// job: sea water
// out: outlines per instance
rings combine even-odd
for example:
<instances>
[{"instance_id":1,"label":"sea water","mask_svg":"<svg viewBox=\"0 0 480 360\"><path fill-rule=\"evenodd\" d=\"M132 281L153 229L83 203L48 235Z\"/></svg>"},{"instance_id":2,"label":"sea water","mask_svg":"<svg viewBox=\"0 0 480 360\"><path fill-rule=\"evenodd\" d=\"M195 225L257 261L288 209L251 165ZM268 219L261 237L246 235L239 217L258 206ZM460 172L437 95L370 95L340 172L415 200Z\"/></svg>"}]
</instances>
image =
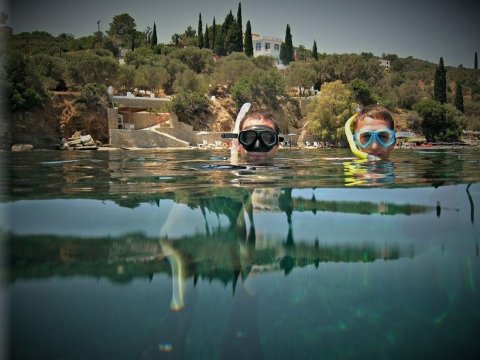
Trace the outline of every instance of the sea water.
<instances>
[{"instance_id":1,"label":"sea water","mask_svg":"<svg viewBox=\"0 0 480 360\"><path fill-rule=\"evenodd\" d=\"M7 169L1 173L3 193L0 204L0 232L3 245L3 291L6 296L5 322L7 357L17 359L337 359L477 358L480 354L480 261L479 257L480 211L480 156L477 150L424 151L395 150L390 161L364 162L352 159L346 149L281 149L273 166L231 167L227 151L194 149L155 151L36 151L28 153L4 153Z\"/></svg>"}]
</instances>

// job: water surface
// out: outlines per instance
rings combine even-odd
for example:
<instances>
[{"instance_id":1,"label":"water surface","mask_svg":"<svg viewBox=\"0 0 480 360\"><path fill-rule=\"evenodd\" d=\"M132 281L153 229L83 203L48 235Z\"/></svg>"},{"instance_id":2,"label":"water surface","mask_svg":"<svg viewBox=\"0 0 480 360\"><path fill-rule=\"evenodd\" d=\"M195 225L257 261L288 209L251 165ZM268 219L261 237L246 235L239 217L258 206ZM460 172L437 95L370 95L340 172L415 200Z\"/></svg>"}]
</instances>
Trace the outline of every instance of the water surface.
<instances>
[{"instance_id":1,"label":"water surface","mask_svg":"<svg viewBox=\"0 0 480 360\"><path fill-rule=\"evenodd\" d=\"M480 354L480 274L479 245L480 157L477 151L395 151L390 162L362 162L350 159L348 150L280 150L274 166L230 167L227 152L198 150L162 151L33 152L5 154L9 171L2 174L2 187L7 189L0 203L0 226L7 265L5 286L9 319L7 326L10 357L17 359L80 359L91 358L142 359L256 359L459 358L477 358Z\"/></svg>"}]
</instances>

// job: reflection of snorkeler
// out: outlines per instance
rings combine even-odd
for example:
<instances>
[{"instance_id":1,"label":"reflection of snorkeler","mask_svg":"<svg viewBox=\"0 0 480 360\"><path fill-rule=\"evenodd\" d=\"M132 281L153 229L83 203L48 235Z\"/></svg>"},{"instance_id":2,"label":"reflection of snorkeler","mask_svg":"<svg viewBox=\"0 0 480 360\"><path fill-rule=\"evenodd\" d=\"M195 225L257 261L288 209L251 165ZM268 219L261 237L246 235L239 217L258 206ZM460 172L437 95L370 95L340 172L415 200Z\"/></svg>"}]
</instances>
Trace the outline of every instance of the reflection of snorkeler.
<instances>
[{"instance_id":1,"label":"reflection of snorkeler","mask_svg":"<svg viewBox=\"0 0 480 360\"><path fill-rule=\"evenodd\" d=\"M251 252L258 246L257 241L269 241L260 234L255 234L254 212L273 211L281 211L279 200L283 193L279 188L258 188L251 190L239 191L241 196L235 196L236 201L229 206L227 215L230 220L230 228L220 232L206 235L206 239L219 241L223 245L230 249L223 254L229 254L231 261L231 269L235 273L234 288L234 294L229 318L222 336L220 359L262 359L263 355L258 324L257 299L255 288L250 279L255 272L251 270L251 264L256 255ZM189 255L179 248L177 244L163 237L160 241L162 252L170 265L172 280L172 297L168 314L162 321L161 327L156 333L148 348L143 352L143 358L163 358L180 359L187 355L188 345L186 341L194 312L196 300L195 291L188 279L195 270L195 263L191 262ZM224 200L215 198L208 198L210 208L220 207Z\"/></svg>"},{"instance_id":2,"label":"reflection of snorkeler","mask_svg":"<svg viewBox=\"0 0 480 360\"><path fill-rule=\"evenodd\" d=\"M354 160L343 163L344 169L344 178L346 186L368 186L390 184L395 182L394 163L387 161L377 161L373 162L365 160Z\"/></svg>"}]
</instances>

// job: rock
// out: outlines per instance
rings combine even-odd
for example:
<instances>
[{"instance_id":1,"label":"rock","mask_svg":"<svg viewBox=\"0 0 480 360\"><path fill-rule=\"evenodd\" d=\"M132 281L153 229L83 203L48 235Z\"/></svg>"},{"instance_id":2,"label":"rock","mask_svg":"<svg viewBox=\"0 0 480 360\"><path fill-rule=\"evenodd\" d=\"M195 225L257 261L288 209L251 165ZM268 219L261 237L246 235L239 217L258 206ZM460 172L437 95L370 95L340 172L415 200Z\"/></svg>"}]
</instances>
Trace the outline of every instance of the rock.
<instances>
[{"instance_id":1,"label":"rock","mask_svg":"<svg viewBox=\"0 0 480 360\"><path fill-rule=\"evenodd\" d=\"M12 145L11 150L12 152L27 151L32 151L33 149L33 145L29 144L14 144L16 145Z\"/></svg>"}]
</instances>

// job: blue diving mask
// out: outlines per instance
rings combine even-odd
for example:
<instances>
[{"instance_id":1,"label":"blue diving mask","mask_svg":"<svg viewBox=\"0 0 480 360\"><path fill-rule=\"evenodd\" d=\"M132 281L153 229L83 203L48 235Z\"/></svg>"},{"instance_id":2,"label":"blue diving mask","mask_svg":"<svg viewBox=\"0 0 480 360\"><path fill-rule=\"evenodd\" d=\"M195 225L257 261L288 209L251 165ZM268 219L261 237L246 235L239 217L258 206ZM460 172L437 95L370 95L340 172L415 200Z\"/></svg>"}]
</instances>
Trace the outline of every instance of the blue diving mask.
<instances>
[{"instance_id":1,"label":"blue diving mask","mask_svg":"<svg viewBox=\"0 0 480 360\"><path fill-rule=\"evenodd\" d=\"M375 141L380 145L386 148L394 144L396 138L395 133L392 129L384 128L386 129L374 130L362 130L358 131L353 135L355 143L359 148L364 149L368 147Z\"/></svg>"}]
</instances>

